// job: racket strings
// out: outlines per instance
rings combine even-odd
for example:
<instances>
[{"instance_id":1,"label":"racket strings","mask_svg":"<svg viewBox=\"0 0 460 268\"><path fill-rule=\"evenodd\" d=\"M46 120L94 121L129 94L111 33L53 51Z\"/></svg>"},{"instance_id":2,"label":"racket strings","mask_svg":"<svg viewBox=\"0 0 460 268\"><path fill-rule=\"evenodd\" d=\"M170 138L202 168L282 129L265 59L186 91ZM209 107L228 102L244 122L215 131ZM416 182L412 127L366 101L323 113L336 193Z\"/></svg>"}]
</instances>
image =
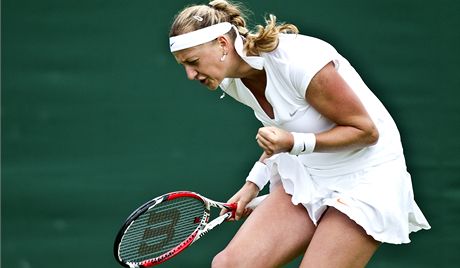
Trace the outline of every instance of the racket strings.
<instances>
[{"instance_id":1,"label":"racket strings","mask_svg":"<svg viewBox=\"0 0 460 268\"><path fill-rule=\"evenodd\" d=\"M120 243L120 257L127 262L140 262L158 257L166 253L177 246L193 233L199 225L198 219L202 217L204 213L204 207L202 201L192 198L183 197L161 203L149 209L141 215L128 227Z\"/></svg>"}]
</instances>

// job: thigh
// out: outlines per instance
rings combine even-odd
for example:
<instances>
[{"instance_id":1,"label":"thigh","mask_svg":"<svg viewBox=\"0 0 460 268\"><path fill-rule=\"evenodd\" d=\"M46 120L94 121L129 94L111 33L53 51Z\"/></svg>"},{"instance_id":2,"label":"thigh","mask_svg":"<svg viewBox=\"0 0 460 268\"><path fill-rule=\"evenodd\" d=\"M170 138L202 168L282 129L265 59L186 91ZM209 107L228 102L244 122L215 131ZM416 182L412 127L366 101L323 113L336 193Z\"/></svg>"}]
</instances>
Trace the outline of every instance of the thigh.
<instances>
[{"instance_id":1,"label":"thigh","mask_svg":"<svg viewBox=\"0 0 460 268\"><path fill-rule=\"evenodd\" d=\"M344 214L332 207L329 207L324 214L316 230L314 235L301 263L301 267L305 268L308 267L332 267L336 268L341 267L364 267L377 249L380 243L374 240L371 236L367 235L364 229Z\"/></svg>"},{"instance_id":2,"label":"thigh","mask_svg":"<svg viewBox=\"0 0 460 268\"><path fill-rule=\"evenodd\" d=\"M283 188L280 183L272 191L265 201L260 204L246 220L224 251L227 256L231 256L239 263L234 263L233 267L278 267L285 263L304 253L313 234L315 227L310 219L306 210L302 205L294 206L291 201L291 196L285 193Z\"/></svg>"}]
</instances>

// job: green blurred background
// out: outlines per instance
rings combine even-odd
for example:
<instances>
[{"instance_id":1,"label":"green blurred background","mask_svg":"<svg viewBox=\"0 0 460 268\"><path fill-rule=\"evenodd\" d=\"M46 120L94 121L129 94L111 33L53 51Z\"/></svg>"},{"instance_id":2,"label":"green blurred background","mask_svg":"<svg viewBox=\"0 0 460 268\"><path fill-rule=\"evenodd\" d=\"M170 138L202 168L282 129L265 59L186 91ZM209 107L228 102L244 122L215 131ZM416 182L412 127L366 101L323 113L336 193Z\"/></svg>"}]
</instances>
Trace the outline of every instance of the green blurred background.
<instances>
[{"instance_id":1,"label":"green blurred background","mask_svg":"<svg viewBox=\"0 0 460 268\"><path fill-rule=\"evenodd\" d=\"M168 49L168 31L173 15L192 1L116 0L3 0L1 4L1 87L1 143L1 268L119 267L112 257L112 243L118 229L131 210L155 196L173 190L193 190L219 200L226 199L237 189L260 152L253 139L259 124L249 109L227 97L220 101L220 92L210 92L196 83L188 81L182 68L176 64ZM456 0L401 0L257 1L244 2L254 13L250 24L262 23L265 13L275 13L280 20L296 24L303 33L327 40L352 62L376 94L386 105L399 125L418 203L432 225L432 230L411 234L413 243L401 246L383 245L368 267L455 267L459 266L460 224L460 142L457 134L460 129L459 80L460 44L460 3ZM215 230L181 255L161 267L209 267L211 259L229 240L239 223L232 223ZM297 267L298 260L286 267Z\"/></svg>"}]
</instances>

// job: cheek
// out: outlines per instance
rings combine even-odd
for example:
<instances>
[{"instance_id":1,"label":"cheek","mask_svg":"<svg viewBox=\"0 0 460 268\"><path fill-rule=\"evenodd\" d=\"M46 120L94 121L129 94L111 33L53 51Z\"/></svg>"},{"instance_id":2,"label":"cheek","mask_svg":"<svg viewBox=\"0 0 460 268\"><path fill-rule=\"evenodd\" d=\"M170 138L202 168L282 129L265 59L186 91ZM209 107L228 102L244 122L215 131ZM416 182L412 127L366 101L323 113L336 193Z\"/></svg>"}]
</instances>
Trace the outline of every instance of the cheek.
<instances>
[{"instance_id":1,"label":"cheek","mask_svg":"<svg viewBox=\"0 0 460 268\"><path fill-rule=\"evenodd\" d=\"M223 80L225 77L225 65L223 65L220 61L218 62L214 62L214 64L213 65L209 65L209 75L218 80Z\"/></svg>"}]
</instances>

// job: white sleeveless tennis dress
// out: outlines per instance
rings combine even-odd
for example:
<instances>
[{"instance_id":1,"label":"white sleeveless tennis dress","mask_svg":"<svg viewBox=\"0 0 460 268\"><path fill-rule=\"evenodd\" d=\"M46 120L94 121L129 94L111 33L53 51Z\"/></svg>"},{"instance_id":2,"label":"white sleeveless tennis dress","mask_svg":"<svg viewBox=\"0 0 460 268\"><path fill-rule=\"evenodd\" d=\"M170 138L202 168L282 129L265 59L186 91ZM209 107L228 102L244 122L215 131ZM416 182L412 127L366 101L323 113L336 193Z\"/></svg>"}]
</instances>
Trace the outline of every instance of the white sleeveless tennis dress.
<instances>
[{"instance_id":1,"label":"white sleeveless tennis dress","mask_svg":"<svg viewBox=\"0 0 460 268\"><path fill-rule=\"evenodd\" d=\"M333 153L318 153L296 156L285 153L277 154L264 161L269 168L271 175L268 179L272 187L281 182L287 193L291 195L293 204L302 204L307 210L312 221L316 224L327 207L333 206L345 214L365 229L368 234L378 241L397 244L410 242L408 233L431 228L414 200L410 174L407 171L398 129L387 110L365 84L351 65L330 45L322 40L302 35L288 35L282 34L277 49L269 53L262 53L267 79L265 95L274 110L274 120L267 116L253 95L239 79L227 78L220 85L223 91L238 101L252 108L256 116L264 126L275 126L292 132L319 133L334 127L334 123L325 118L305 101L305 93L313 76L329 62L333 62L337 70L358 96L371 116L379 131L379 140L377 144L358 150Z\"/></svg>"}]
</instances>

